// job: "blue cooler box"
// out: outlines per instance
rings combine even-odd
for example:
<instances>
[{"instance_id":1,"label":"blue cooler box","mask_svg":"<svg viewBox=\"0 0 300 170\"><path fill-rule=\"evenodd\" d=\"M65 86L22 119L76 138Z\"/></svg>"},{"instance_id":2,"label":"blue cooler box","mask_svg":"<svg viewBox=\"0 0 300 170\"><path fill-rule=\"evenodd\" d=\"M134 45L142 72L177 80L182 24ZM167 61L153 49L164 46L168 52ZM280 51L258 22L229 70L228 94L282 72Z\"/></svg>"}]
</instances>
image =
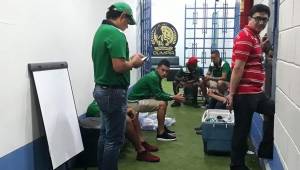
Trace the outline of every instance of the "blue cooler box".
<instances>
[{"instance_id":1,"label":"blue cooler box","mask_svg":"<svg viewBox=\"0 0 300 170\"><path fill-rule=\"evenodd\" d=\"M231 140L233 131L234 121L234 114L229 112L229 110L211 109L207 109L204 113L202 117L202 136L204 148L204 152L207 154L223 154L230 153L231 149Z\"/></svg>"}]
</instances>

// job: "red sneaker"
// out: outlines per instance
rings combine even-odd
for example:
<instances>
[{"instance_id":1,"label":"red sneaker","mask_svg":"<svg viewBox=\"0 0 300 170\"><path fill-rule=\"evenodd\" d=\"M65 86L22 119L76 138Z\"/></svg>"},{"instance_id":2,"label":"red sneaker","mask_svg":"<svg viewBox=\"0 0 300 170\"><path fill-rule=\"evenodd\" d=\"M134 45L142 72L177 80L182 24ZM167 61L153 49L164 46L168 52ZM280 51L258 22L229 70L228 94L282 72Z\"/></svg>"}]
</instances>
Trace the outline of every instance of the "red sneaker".
<instances>
[{"instance_id":1,"label":"red sneaker","mask_svg":"<svg viewBox=\"0 0 300 170\"><path fill-rule=\"evenodd\" d=\"M154 155L151 153L147 151L143 151L139 153L137 153L137 155L136 160L148 162L159 162L160 160L160 158L159 157Z\"/></svg>"},{"instance_id":2,"label":"red sneaker","mask_svg":"<svg viewBox=\"0 0 300 170\"><path fill-rule=\"evenodd\" d=\"M145 151L152 152L157 152L159 149L157 146L151 145L145 141L145 142L140 143L142 144L142 146L147 150Z\"/></svg>"}]
</instances>

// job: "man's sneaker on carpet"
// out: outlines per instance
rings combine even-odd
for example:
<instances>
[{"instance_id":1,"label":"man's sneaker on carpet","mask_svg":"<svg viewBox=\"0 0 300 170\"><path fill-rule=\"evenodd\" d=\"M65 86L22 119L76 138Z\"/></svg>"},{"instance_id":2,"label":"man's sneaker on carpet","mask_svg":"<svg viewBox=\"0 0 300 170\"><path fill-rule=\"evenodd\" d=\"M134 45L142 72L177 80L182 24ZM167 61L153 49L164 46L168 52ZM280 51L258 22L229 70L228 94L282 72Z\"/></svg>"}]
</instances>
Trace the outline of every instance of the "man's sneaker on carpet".
<instances>
[{"instance_id":1,"label":"man's sneaker on carpet","mask_svg":"<svg viewBox=\"0 0 300 170\"><path fill-rule=\"evenodd\" d=\"M157 140L162 141L175 141L176 139L176 137L169 134L165 131L161 134L158 134L157 132Z\"/></svg>"},{"instance_id":2,"label":"man's sneaker on carpet","mask_svg":"<svg viewBox=\"0 0 300 170\"><path fill-rule=\"evenodd\" d=\"M246 154L250 155L254 155L256 153L254 151L248 150L247 150Z\"/></svg>"},{"instance_id":3,"label":"man's sneaker on carpet","mask_svg":"<svg viewBox=\"0 0 300 170\"><path fill-rule=\"evenodd\" d=\"M201 108L206 109L208 104L208 99L205 99L201 107Z\"/></svg>"},{"instance_id":4,"label":"man's sneaker on carpet","mask_svg":"<svg viewBox=\"0 0 300 170\"><path fill-rule=\"evenodd\" d=\"M150 152L146 151L142 151L142 152L137 153L136 160L148 162L159 162L160 160L160 158L159 157L154 155Z\"/></svg>"},{"instance_id":5,"label":"man's sneaker on carpet","mask_svg":"<svg viewBox=\"0 0 300 170\"><path fill-rule=\"evenodd\" d=\"M202 135L202 129L198 130L196 130L196 134L198 135Z\"/></svg>"},{"instance_id":6,"label":"man's sneaker on carpet","mask_svg":"<svg viewBox=\"0 0 300 170\"><path fill-rule=\"evenodd\" d=\"M258 151L257 154L258 152L258 157L260 158L269 159L273 159L273 143L269 143L261 142L261 145L260 143Z\"/></svg>"},{"instance_id":7,"label":"man's sneaker on carpet","mask_svg":"<svg viewBox=\"0 0 300 170\"><path fill-rule=\"evenodd\" d=\"M175 131L169 130L165 125L164 128L165 132L167 132L169 134L174 136L175 135L176 135Z\"/></svg>"},{"instance_id":8,"label":"man's sneaker on carpet","mask_svg":"<svg viewBox=\"0 0 300 170\"><path fill-rule=\"evenodd\" d=\"M194 128L195 131L198 131L202 129L200 125L199 127Z\"/></svg>"},{"instance_id":9,"label":"man's sneaker on carpet","mask_svg":"<svg viewBox=\"0 0 300 170\"><path fill-rule=\"evenodd\" d=\"M201 126L194 128L195 131L197 135L202 135L202 126Z\"/></svg>"}]
</instances>

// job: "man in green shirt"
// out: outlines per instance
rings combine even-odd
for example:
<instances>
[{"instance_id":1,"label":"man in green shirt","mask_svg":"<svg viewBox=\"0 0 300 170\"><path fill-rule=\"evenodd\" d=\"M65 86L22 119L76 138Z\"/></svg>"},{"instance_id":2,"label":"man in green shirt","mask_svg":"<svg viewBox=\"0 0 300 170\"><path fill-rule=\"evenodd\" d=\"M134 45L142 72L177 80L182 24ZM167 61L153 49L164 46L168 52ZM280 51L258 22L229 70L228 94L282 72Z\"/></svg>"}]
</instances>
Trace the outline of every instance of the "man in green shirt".
<instances>
[{"instance_id":1,"label":"man in green shirt","mask_svg":"<svg viewBox=\"0 0 300 170\"><path fill-rule=\"evenodd\" d=\"M164 59L158 63L156 70L151 72L147 74L142 78L134 85L129 93L128 100L128 105L138 112L148 112L157 111L158 128L157 131L157 140L166 141L172 141L176 140L175 132L168 129L164 126L165 118L167 107L167 101L175 100L176 101L181 102L185 99L181 94L171 95L163 91L161 83L161 80L166 77L170 69L170 64L168 60Z\"/></svg>"},{"instance_id":2,"label":"man in green shirt","mask_svg":"<svg viewBox=\"0 0 300 170\"><path fill-rule=\"evenodd\" d=\"M95 82L94 97L101 110L101 117L102 123L100 129L100 133L98 145L98 157L99 169L106 170L118 170L118 162L119 152L124 140L125 133L125 125L127 106L127 91L130 81L130 69L140 67L143 63L141 54L134 54L129 61L129 52L128 43L125 35L123 31L128 28L128 24L134 26L135 22L132 15L132 10L130 6L123 2L117 2L110 6L106 14L106 18L98 29L94 37L92 51L92 55L94 70L94 80Z\"/></svg>"},{"instance_id":3,"label":"man in green shirt","mask_svg":"<svg viewBox=\"0 0 300 170\"><path fill-rule=\"evenodd\" d=\"M205 77L205 80L208 81L209 87L210 88L217 88L217 84L224 83L228 84L230 80L231 72L230 66L227 61L222 61L221 57L220 59L220 54L218 50L213 50L211 53L211 59L212 61L210 65L207 73Z\"/></svg>"},{"instance_id":4,"label":"man in green shirt","mask_svg":"<svg viewBox=\"0 0 300 170\"><path fill-rule=\"evenodd\" d=\"M220 87L224 87L228 88L231 75L231 70L230 66L227 61L222 61L221 57L220 59L220 54L218 50L213 50L211 53L211 61L212 61L208 69L208 71L201 84L201 87L202 93L205 98L205 104L207 104L208 103L207 88L212 89L219 89Z\"/></svg>"}]
</instances>

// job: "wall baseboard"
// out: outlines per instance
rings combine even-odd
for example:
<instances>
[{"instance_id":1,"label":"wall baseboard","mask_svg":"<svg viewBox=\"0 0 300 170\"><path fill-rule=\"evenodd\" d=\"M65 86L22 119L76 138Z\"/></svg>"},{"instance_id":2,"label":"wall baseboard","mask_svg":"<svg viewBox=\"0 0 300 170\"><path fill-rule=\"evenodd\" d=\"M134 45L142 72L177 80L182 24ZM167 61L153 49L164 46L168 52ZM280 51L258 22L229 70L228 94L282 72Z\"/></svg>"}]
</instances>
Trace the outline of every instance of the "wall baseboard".
<instances>
[{"instance_id":1,"label":"wall baseboard","mask_svg":"<svg viewBox=\"0 0 300 170\"><path fill-rule=\"evenodd\" d=\"M7 170L47 170L52 169L52 167L48 149L46 137L44 136L43 136L24 146L0 158L0 169Z\"/></svg>"}]
</instances>

